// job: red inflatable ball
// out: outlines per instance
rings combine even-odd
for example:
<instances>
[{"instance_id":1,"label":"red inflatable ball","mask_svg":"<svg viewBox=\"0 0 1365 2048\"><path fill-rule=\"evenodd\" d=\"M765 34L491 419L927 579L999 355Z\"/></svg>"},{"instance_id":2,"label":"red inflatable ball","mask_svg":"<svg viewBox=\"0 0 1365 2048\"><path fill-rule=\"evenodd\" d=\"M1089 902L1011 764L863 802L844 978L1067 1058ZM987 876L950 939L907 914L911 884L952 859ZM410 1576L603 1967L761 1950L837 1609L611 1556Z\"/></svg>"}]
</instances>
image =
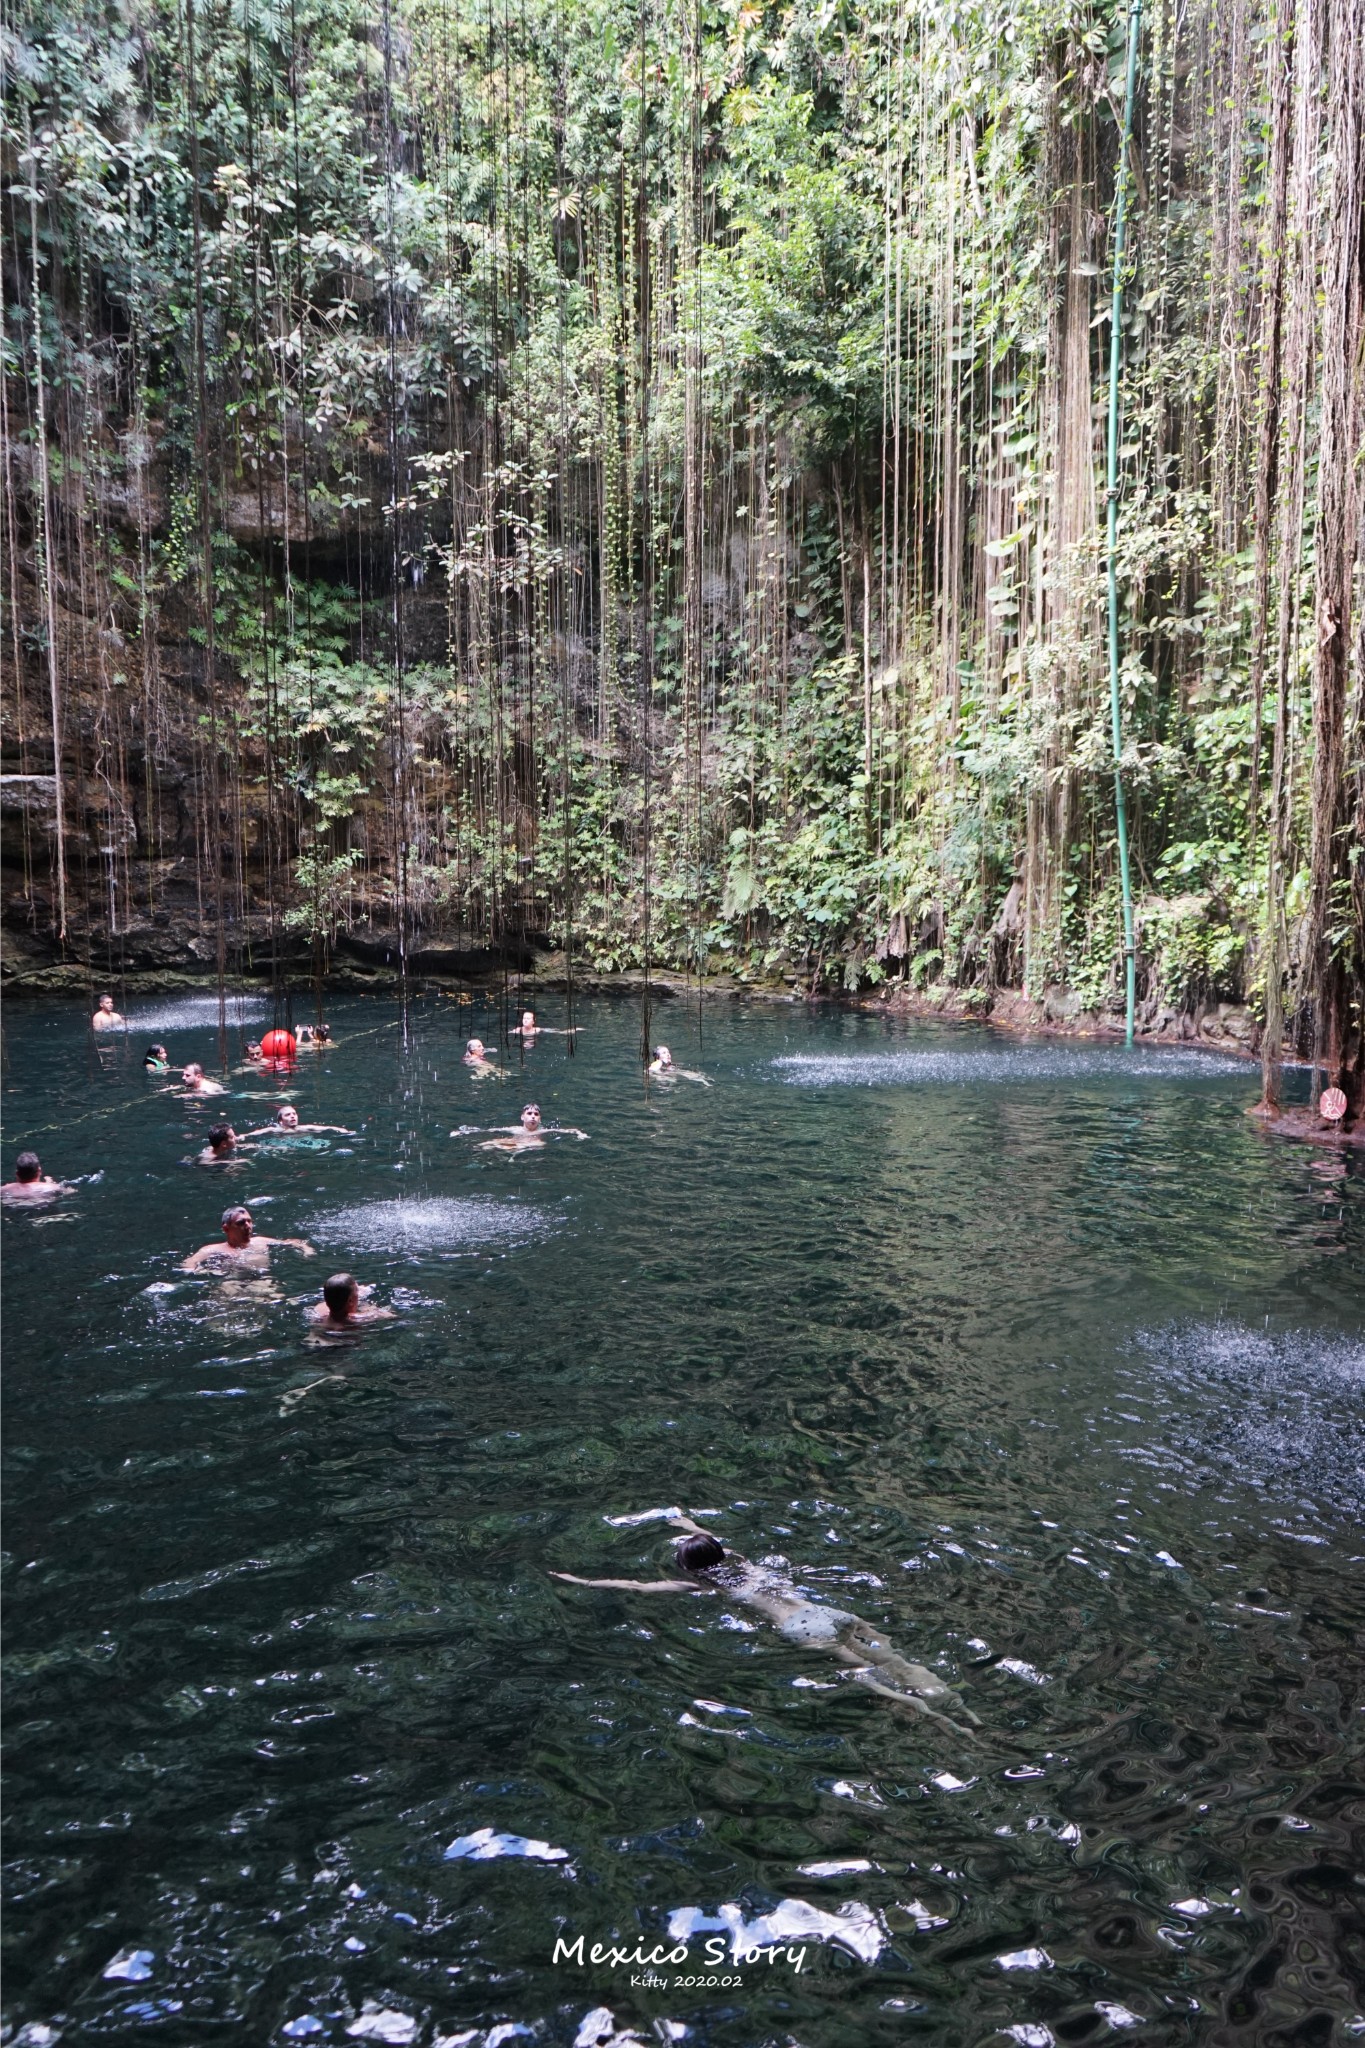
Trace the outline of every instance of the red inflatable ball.
<instances>
[{"instance_id":1,"label":"red inflatable ball","mask_svg":"<svg viewBox=\"0 0 1365 2048\"><path fill-rule=\"evenodd\" d=\"M265 1033L261 1041L261 1054L264 1059L293 1059L296 1052L296 1043L293 1033L284 1029L273 1029Z\"/></svg>"}]
</instances>

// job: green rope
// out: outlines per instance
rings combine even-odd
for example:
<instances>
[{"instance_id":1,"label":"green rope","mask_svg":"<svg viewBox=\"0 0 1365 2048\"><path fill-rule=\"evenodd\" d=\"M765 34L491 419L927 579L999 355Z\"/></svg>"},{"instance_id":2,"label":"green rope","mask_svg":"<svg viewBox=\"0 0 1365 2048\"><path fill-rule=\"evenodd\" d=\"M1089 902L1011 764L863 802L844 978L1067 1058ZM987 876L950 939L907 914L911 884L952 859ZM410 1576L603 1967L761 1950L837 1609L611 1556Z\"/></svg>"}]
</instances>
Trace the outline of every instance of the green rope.
<instances>
[{"instance_id":1,"label":"green rope","mask_svg":"<svg viewBox=\"0 0 1365 2048\"><path fill-rule=\"evenodd\" d=\"M1119 430L1119 390L1127 191L1141 19L1141 0L1131 0L1128 21L1127 64L1122 140L1115 187L1107 453L1107 524L1108 646L1116 819L1122 893L1126 994L1126 1041L1130 1046L1134 1039L1136 975L1134 924L1126 808L1121 766L1122 748L1117 561Z\"/></svg>"}]
</instances>

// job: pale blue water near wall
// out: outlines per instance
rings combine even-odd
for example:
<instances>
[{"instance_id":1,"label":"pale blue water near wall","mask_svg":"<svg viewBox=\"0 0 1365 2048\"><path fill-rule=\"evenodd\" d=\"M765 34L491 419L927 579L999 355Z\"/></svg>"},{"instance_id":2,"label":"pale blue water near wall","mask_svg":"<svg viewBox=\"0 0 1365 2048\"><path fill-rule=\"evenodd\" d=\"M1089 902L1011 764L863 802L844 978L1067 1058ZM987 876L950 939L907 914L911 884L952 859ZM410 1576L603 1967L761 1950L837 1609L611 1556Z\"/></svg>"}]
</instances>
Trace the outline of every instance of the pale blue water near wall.
<instances>
[{"instance_id":1,"label":"pale blue water near wall","mask_svg":"<svg viewBox=\"0 0 1365 2048\"><path fill-rule=\"evenodd\" d=\"M1270 1140L1242 1115L1256 1076L1231 1060L995 1038L786 1007L718 1006L699 1049L691 1013L665 1005L657 1031L714 1086L642 1087L632 1006L587 1003L576 1057L546 1038L499 1083L474 1083L458 1057L468 1032L496 1037L495 1012L428 996L402 1030L392 1005L352 999L333 1010L338 1049L282 1082L236 1074L228 1103L188 1107L142 1074L147 1039L213 1063L216 999L147 999L130 1040L95 1051L75 1008L10 1004L4 1052L5 1166L31 1141L54 1171L95 1175L45 1214L5 1217L8 2037L25 2042L555 2044L674 2040L711 2048L869 2043L1352 2042L1361 2024L1362 1561L1365 1550L1365 1164ZM856 1610L957 1686L982 1724L975 1742L897 1711L734 1603L575 1590L548 1571L647 1578L670 1568L660 1510L680 1503L825 1602ZM227 1286L175 1270L230 1200L250 1200L263 1230L312 1239L318 1258L277 1255L271 1287ZM288 1096L307 1119L356 1127L213 1171L183 1163L223 1110L242 1130ZM304 1306L336 1265L351 1265L400 1315L341 1348L310 1342ZM512 1122L524 1099L590 1134L514 1160L447 1135L456 1125ZM591 1967L551 1956L576 1937L620 1947L687 1945L687 1968Z\"/></svg>"}]
</instances>

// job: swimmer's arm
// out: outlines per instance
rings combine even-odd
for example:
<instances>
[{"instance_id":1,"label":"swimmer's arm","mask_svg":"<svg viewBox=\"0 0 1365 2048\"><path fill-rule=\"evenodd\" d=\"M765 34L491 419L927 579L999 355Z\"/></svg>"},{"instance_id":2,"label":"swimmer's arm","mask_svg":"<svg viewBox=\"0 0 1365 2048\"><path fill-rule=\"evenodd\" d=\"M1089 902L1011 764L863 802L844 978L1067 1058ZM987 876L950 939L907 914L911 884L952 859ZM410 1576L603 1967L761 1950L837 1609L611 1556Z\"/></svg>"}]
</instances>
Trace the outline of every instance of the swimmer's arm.
<instances>
[{"instance_id":1,"label":"swimmer's arm","mask_svg":"<svg viewBox=\"0 0 1365 2048\"><path fill-rule=\"evenodd\" d=\"M213 1257L226 1250L226 1246L206 1245L198 1249L181 1262L179 1270L187 1272L199 1270L203 1266Z\"/></svg>"},{"instance_id":2,"label":"swimmer's arm","mask_svg":"<svg viewBox=\"0 0 1365 2048\"><path fill-rule=\"evenodd\" d=\"M712 1593L715 1589L692 1581L668 1580L645 1582L611 1578L585 1578L562 1572L552 1572L550 1576L565 1582L585 1587L651 1593Z\"/></svg>"},{"instance_id":3,"label":"swimmer's arm","mask_svg":"<svg viewBox=\"0 0 1365 2048\"><path fill-rule=\"evenodd\" d=\"M316 1256L316 1249L307 1240L288 1238L266 1238L259 1241L269 1245L285 1248L295 1249L305 1256Z\"/></svg>"}]
</instances>

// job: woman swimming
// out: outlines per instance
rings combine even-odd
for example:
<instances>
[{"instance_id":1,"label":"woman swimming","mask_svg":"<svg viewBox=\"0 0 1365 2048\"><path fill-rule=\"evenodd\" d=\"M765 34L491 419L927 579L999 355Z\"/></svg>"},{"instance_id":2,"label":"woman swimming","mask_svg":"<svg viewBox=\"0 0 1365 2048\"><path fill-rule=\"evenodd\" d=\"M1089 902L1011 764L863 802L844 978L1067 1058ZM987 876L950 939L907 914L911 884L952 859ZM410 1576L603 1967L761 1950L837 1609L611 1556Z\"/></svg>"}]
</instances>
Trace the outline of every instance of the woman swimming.
<instances>
[{"instance_id":1,"label":"woman swimming","mask_svg":"<svg viewBox=\"0 0 1365 2048\"><path fill-rule=\"evenodd\" d=\"M853 1613L811 1600L787 1580L728 1549L687 1515L669 1515L670 1524L687 1532L675 1541L675 1560L688 1577L646 1582L615 1579L585 1579L559 1571L550 1575L571 1584L643 1592L724 1593L763 1616L790 1642L822 1649L848 1668L849 1677L876 1693L965 1734L954 1714L981 1725L953 1689L924 1666L904 1659L886 1640L881 1631Z\"/></svg>"}]
</instances>

